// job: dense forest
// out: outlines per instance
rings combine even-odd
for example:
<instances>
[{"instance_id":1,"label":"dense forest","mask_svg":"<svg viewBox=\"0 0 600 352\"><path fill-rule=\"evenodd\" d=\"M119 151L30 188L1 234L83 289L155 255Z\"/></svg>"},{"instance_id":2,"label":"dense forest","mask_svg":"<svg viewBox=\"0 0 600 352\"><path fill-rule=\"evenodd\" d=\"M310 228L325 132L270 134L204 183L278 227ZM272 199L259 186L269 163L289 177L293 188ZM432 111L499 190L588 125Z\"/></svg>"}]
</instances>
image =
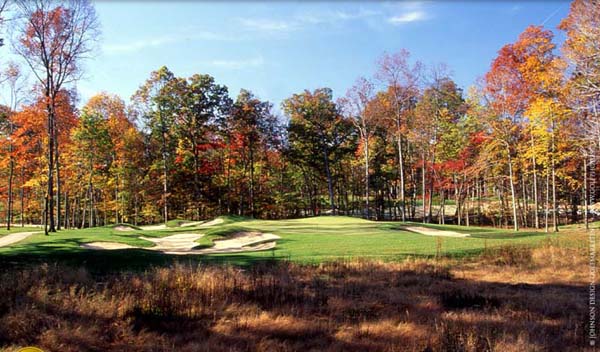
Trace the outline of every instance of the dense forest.
<instances>
[{"instance_id":1,"label":"dense forest","mask_svg":"<svg viewBox=\"0 0 600 352\"><path fill-rule=\"evenodd\" d=\"M82 103L74 84L82 74L82 64L92 56L100 27L92 5L88 2L0 1L4 16L16 16L2 25L13 27L13 43L2 46L2 92L9 104L0 108L0 210L7 227L29 223L44 224L49 232L72 227L90 227L113 223L149 224L180 218L203 219L223 214L272 219L331 214L426 222L545 228L557 232L559 224L588 220L597 196L597 157L600 144L600 1L576 0L557 30L533 25L499 50L486 75L466 90L454 83L450 68L424 65L407 50L382 54L373 67L374 74L361 77L345 93L323 88L298 92L276 106L246 90L231 92L212 75L201 73L182 78L164 66L151 73L128 100L104 91ZM3 59L11 49L23 60L11 63ZM565 31L565 43L556 43L554 31Z\"/></svg>"}]
</instances>

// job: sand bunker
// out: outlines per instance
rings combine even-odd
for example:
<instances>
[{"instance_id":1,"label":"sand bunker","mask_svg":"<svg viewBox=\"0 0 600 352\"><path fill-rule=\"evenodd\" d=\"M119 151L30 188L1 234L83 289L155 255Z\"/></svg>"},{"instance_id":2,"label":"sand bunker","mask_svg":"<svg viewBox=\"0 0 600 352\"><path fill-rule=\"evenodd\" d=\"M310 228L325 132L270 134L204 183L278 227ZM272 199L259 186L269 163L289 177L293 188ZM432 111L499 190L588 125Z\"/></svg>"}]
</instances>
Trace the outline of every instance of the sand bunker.
<instances>
[{"instance_id":1,"label":"sand bunker","mask_svg":"<svg viewBox=\"0 0 600 352\"><path fill-rule=\"evenodd\" d=\"M268 233L264 234L259 232L238 232L229 238L224 240L214 240L214 246L205 250L217 251L238 250L250 247L256 247L263 244L270 243L275 244L274 240L280 239L280 237L276 235Z\"/></svg>"},{"instance_id":2,"label":"sand bunker","mask_svg":"<svg viewBox=\"0 0 600 352\"><path fill-rule=\"evenodd\" d=\"M453 231L441 230L423 227L417 226L404 226L400 228L400 229L421 234L423 235L432 236L455 237L462 238L471 236L469 234L461 233Z\"/></svg>"},{"instance_id":3,"label":"sand bunker","mask_svg":"<svg viewBox=\"0 0 600 352\"><path fill-rule=\"evenodd\" d=\"M183 224L182 227L189 226L194 226L199 225L199 227L208 227L219 224L223 223L225 221L221 218L218 218L207 222L203 222L191 223Z\"/></svg>"},{"instance_id":4,"label":"sand bunker","mask_svg":"<svg viewBox=\"0 0 600 352\"><path fill-rule=\"evenodd\" d=\"M123 225L120 225L113 227L114 230L119 231L135 231L135 229L131 227Z\"/></svg>"},{"instance_id":5,"label":"sand bunker","mask_svg":"<svg viewBox=\"0 0 600 352\"><path fill-rule=\"evenodd\" d=\"M161 224L159 225L153 225L141 226L140 228L143 230L160 230L165 229L167 228L165 224Z\"/></svg>"},{"instance_id":6,"label":"sand bunker","mask_svg":"<svg viewBox=\"0 0 600 352\"><path fill-rule=\"evenodd\" d=\"M2 247L10 245L14 243L19 242L27 238L32 235L38 233L42 233L37 231L35 232L23 232L13 233L0 237L0 247Z\"/></svg>"},{"instance_id":7,"label":"sand bunker","mask_svg":"<svg viewBox=\"0 0 600 352\"><path fill-rule=\"evenodd\" d=\"M155 246L148 249L163 251L166 250L184 251L188 251L199 245L195 241L203 236L202 234L178 234L176 235L159 238L138 237L141 239L151 242L155 243Z\"/></svg>"},{"instance_id":8,"label":"sand bunker","mask_svg":"<svg viewBox=\"0 0 600 352\"><path fill-rule=\"evenodd\" d=\"M121 243L113 242L93 242L89 243L85 243L80 245L80 247L88 249L99 250L117 250L121 249L138 248L133 246Z\"/></svg>"},{"instance_id":9,"label":"sand bunker","mask_svg":"<svg viewBox=\"0 0 600 352\"><path fill-rule=\"evenodd\" d=\"M80 246L87 249L100 250L130 249L131 248L144 249L162 252L166 254L174 254L178 255L193 254L205 254L228 253L255 251L265 250L274 248L276 244L275 240L279 239L279 236L272 234L265 234L257 232L238 232L228 239L214 241L214 246L209 248L193 249L199 245L195 241L203 236L203 234L180 234L159 238L138 237L141 239L154 243L154 247L137 247L115 242L95 242L83 244Z\"/></svg>"},{"instance_id":10,"label":"sand bunker","mask_svg":"<svg viewBox=\"0 0 600 352\"><path fill-rule=\"evenodd\" d=\"M184 222L177 227L189 227L198 226L203 228L205 227L209 227L215 225L220 224L224 222L222 218L218 218L210 221L200 221ZM152 225L142 226L141 229L144 230L158 230L167 229L167 226L164 224L159 224L157 225Z\"/></svg>"}]
</instances>

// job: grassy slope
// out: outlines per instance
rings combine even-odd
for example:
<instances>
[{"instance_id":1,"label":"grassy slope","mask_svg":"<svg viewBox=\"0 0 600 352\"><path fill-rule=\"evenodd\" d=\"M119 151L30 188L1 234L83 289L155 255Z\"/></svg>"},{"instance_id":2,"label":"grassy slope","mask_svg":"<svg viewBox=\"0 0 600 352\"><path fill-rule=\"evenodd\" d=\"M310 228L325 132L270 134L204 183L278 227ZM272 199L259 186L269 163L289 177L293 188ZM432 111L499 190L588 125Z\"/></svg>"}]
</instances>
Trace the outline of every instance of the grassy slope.
<instances>
[{"instance_id":1,"label":"grassy slope","mask_svg":"<svg viewBox=\"0 0 600 352\"><path fill-rule=\"evenodd\" d=\"M473 238L432 237L399 230L400 222L376 222L348 217L325 217L272 221L223 216L224 223L207 228L189 227L149 231L139 230L128 232L116 231L111 226L79 230L68 230L46 236L42 234L34 235L22 242L0 249L0 264L4 261L65 261L77 264L83 262L109 269L113 266L139 267L176 261L212 261L245 264L259 260L286 259L298 262L314 263L338 259L365 258L389 260L399 260L410 256L421 257L434 256L438 253L449 256L459 257L479 253L486 248L503 245L537 244L550 236L542 232L520 232L515 234L508 230L447 225L425 225L429 227L471 233ZM251 230L274 233L282 237L274 250L260 252L223 255L173 257L142 250L92 251L79 248L80 243L99 241L120 242L143 247L153 246L151 242L138 239L140 235L159 237L186 232L207 234L197 242L203 246L211 246L213 240L239 230ZM564 231L554 237L563 238L568 231Z\"/></svg>"},{"instance_id":2,"label":"grassy slope","mask_svg":"<svg viewBox=\"0 0 600 352\"><path fill-rule=\"evenodd\" d=\"M15 226L11 226L11 230L7 231L5 227L0 228L0 237L2 237L8 234L18 233L23 232L30 232L43 231L43 228L39 227L35 227L31 226L21 227L19 225Z\"/></svg>"}]
</instances>

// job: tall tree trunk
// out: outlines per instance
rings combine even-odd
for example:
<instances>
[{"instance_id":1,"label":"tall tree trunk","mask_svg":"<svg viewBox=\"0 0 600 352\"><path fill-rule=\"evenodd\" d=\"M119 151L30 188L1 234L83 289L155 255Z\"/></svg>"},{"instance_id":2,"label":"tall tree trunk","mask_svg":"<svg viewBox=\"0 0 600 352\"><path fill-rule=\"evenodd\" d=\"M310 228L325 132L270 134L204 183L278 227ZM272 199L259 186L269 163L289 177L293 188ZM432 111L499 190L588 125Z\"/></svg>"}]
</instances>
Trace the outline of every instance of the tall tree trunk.
<instances>
[{"instance_id":1,"label":"tall tree trunk","mask_svg":"<svg viewBox=\"0 0 600 352\"><path fill-rule=\"evenodd\" d=\"M166 155L164 156L163 157L163 222L166 224L168 221L168 204L167 195L168 189L167 178L168 172L166 159Z\"/></svg>"},{"instance_id":2,"label":"tall tree trunk","mask_svg":"<svg viewBox=\"0 0 600 352\"><path fill-rule=\"evenodd\" d=\"M550 175L548 168L546 168L546 180L545 209L545 232L548 233L549 231L549 173Z\"/></svg>"},{"instance_id":3,"label":"tall tree trunk","mask_svg":"<svg viewBox=\"0 0 600 352\"><path fill-rule=\"evenodd\" d=\"M56 221L57 230L61 230L61 222L62 218L61 213L61 184L60 167L59 152L58 139L56 135L55 140L55 154L56 176L56 186L57 184L56 193L56 213L57 223Z\"/></svg>"},{"instance_id":4,"label":"tall tree trunk","mask_svg":"<svg viewBox=\"0 0 600 352\"><path fill-rule=\"evenodd\" d=\"M329 165L329 158L328 151L327 147L323 147L323 154L326 174L328 187L328 191L330 200L330 204L331 210L333 215L335 215L335 204L333 188L332 178Z\"/></svg>"},{"instance_id":5,"label":"tall tree trunk","mask_svg":"<svg viewBox=\"0 0 600 352\"><path fill-rule=\"evenodd\" d=\"M425 223L426 221L426 164L425 153L423 152L422 178L422 222Z\"/></svg>"},{"instance_id":6,"label":"tall tree trunk","mask_svg":"<svg viewBox=\"0 0 600 352\"><path fill-rule=\"evenodd\" d=\"M116 178L115 183L115 224L116 224L120 223L119 218L119 212L120 204L118 194L119 196L119 181L118 172L116 172L115 175Z\"/></svg>"},{"instance_id":7,"label":"tall tree trunk","mask_svg":"<svg viewBox=\"0 0 600 352\"><path fill-rule=\"evenodd\" d=\"M254 191L254 149L253 142L251 141L249 146L250 168L250 185L249 190L250 204L250 208L251 216L255 218L255 212Z\"/></svg>"},{"instance_id":8,"label":"tall tree trunk","mask_svg":"<svg viewBox=\"0 0 600 352\"><path fill-rule=\"evenodd\" d=\"M513 225L515 231L518 231L519 229L517 213L516 197L513 176L512 160L510 152L510 148L507 146L508 163L509 171L509 178L511 191L513 218Z\"/></svg>"},{"instance_id":9,"label":"tall tree trunk","mask_svg":"<svg viewBox=\"0 0 600 352\"><path fill-rule=\"evenodd\" d=\"M470 186L467 186L467 195L465 201L465 222L467 227L471 226L470 225L470 221L469 216L470 216L469 211L470 210L469 208L470 204L471 196L470 192L471 190Z\"/></svg>"},{"instance_id":10,"label":"tall tree trunk","mask_svg":"<svg viewBox=\"0 0 600 352\"><path fill-rule=\"evenodd\" d=\"M444 212L444 208L446 200L446 190L442 189L440 191L440 209L438 212L438 223L441 225L445 224L444 223L444 216L445 216Z\"/></svg>"},{"instance_id":11,"label":"tall tree trunk","mask_svg":"<svg viewBox=\"0 0 600 352\"><path fill-rule=\"evenodd\" d=\"M552 176L552 192L553 214L553 231L558 232L557 206L556 195L556 181L555 158L555 124L553 120L552 125L552 152L551 156Z\"/></svg>"},{"instance_id":12,"label":"tall tree trunk","mask_svg":"<svg viewBox=\"0 0 600 352\"><path fill-rule=\"evenodd\" d=\"M70 225L69 222L69 210L70 212L69 203L69 198L67 193L65 193L65 209L64 224L64 228L67 229L68 229Z\"/></svg>"},{"instance_id":13,"label":"tall tree trunk","mask_svg":"<svg viewBox=\"0 0 600 352\"><path fill-rule=\"evenodd\" d=\"M21 166L21 178L20 197L20 221L21 227L24 227L24 189L25 179L24 172L24 168L25 167Z\"/></svg>"},{"instance_id":14,"label":"tall tree trunk","mask_svg":"<svg viewBox=\"0 0 600 352\"><path fill-rule=\"evenodd\" d=\"M226 174L226 204L227 214L231 214L231 188L230 183L231 185L230 178L231 178L230 173L231 163L230 150L229 152L231 142L228 143L227 153L228 153L227 157L227 161L225 170Z\"/></svg>"},{"instance_id":15,"label":"tall tree trunk","mask_svg":"<svg viewBox=\"0 0 600 352\"><path fill-rule=\"evenodd\" d=\"M416 215L416 210L417 184L418 182L416 178L416 168L413 164L413 167L411 167L411 181L412 179L411 185L412 183L411 192L411 198L410 202L411 206L410 211L410 215L409 217L411 221L415 221Z\"/></svg>"},{"instance_id":16,"label":"tall tree trunk","mask_svg":"<svg viewBox=\"0 0 600 352\"><path fill-rule=\"evenodd\" d=\"M527 228L529 226L528 217L529 210L528 201L528 196L525 181L525 174L521 172L520 174L521 178L522 208L520 209L523 227Z\"/></svg>"},{"instance_id":17,"label":"tall tree trunk","mask_svg":"<svg viewBox=\"0 0 600 352\"><path fill-rule=\"evenodd\" d=\"M90 174L88 182L89 207L89 228L93 227L94 221L93 213L94 205L93 184L93 163L94 162L90 163Z\"/></svg>"},{"instance_id":18,"label":"tall tree trunk","mask_svg":"<svg viewBox=\"0 0 600 352\"><path fill-rule=\"evenodd\" d=\"M55 139L54 130L54 109L53 100L50 94L50 89L47 85L45 95L47 102L46 106L48 118L47 122L48 136L48 149L47 153L48 159L48 168L47 191L45 205L46 210L44 214L45 219L44 222L44 231L46 236L50 232L56 232L54 220L54 199L53 195L54 189L53 190L54 178L54 137Z\"/></svg>"},{"instance_id":19,"label":"tall tree trunk","mask_svg":"<svg viewBox=\"0 0 600 352\"><path fill-rule=\"evenodd\" d=\"M7 219L6 217L7 224L6 229L10 232L11 226L12 215L13 209L13 192L12 185L13 187L14 167L14 161L12 153L13 152L12 141L9 144L9 169L8 186ZM12 124L13 123L9 122L10 130L10 134L12 137Z\"/></svg>"},{"instance_id":20,"label":"tall tree trunk","mask_svg":"<svg viewBox=\"0 0 600 352\"><path fill-rule=\"evenodd\" d=\"M539 213L538 196L537 173L536 156L535 149L532 158L533 177L534 199L534 213L535 229L539 229L540 226L539 221ZM534 141L533 136L532 134L531 139L532 148L534 148Z\"/></svg>"},{"instance_id":21,"label":"tall tree trunk","mask_svg":"<svg viewBox=\"0 0 600 352\"><path fill-rule=\"evenodd\" d=\"M428 204L428 208L427 223L430 223L432 220L432 214L433 192L434 187L435 169L434 171L433 166L435 163L435 150L432 154L432 161L431 159L432 170L429 185Z\"/></svg>"},{"instance_id":22,"label":"tall tree trunk","mask_svg":"<svg viewBox=\"0 0 600 352\"><path fill-rule=\"evenodd\" d=\"M193 141L192 145L193 151L193 160L194 166L193 175L194 193L193 195L194 199L194 203L193 207L195 211L196 220L199 220L200 215L198 206L200 201L200 188L198 175L199 167L199 157L197 148L195 143Z\"/></svg>"},{"instance_id":23,"label":"tall tree trunk","mask_svg":"<svg viewBox=\"0 0 600 352\"><path fill-rule=\"evenodd\" d=\"M136 225L137 227L138 221L138 196L137 191L134 196L134 225Z\"/></svg>"},{"instance_id":24,"label":"tall tree trunk","mask_svg":"<svg viewBox=\"0 0 600 352\"><path fill-rule=\"evenodd\" d=\"M404 163L402 145L402 137L399 130L398 132L397 144L398 148L399 164L400 187L401 209L401 219L403 222L406 221L405 206L405 191L404 168ZM398 125L398 130L400 127Z\"/></svg>"},{"instance_id":25,"label":"tall tree trunk","mask_svg":"<svg viewBox=\"0 0 600 352\"><path fill-rule=\"evenodd\" d=\"M366 134L362 137L365 139L364 147L364 151L365 159L364 158L365 166L365 214L367 219L370 219L369 198L370 193L369 188L369 154L368 137Z\"/></svg>"},{"instance_id":26,"label":"tall tree trunk","mask_svg":"<svg viewBox=\"0 0 600 352\"><path fill-rule=\"evenodd\" d=\"M589 223L588 216L589 206L588 202L587 175L587 155L584 155L583 159L584 163L583 170L584 168L584 178L583 187L584 209L584 221L586 230L589 230Z\"/></svg>"},{"instance_id":27,"label":"tall tree trunk","mask_svg":"<svg viewBox=\"0 0 600 352\"><path fill-rule=\"evenodd\" d=\"M162 118L162 114L160 117L162 144L163 173L163 217L163 221L166 225L168 221L168 175L167 152L167 141L166 139L167 131L163 117Z\"/></svg>"},{"instance_id":28,"label":"tall tree trunk","mask_svg":"<svg viewBox=\"0 0 600 352\"><path fill-rule=\"evenodd\" d=\"M103 221L102 226L105 226L107 223L107 196L105 195L101 198L103 198L103 204L104 208L103 215ZM103 194L105 193L103 192L102 192Z\"/></svg>"},{"instance_id":29,"label":"tall tree trunk","mask_svg":"<svg viewBox=\"0 0 600 352\"><path fill-rule=\"evenodd\" d=\"M476 181L477 204L477 225L481 225L483 221L482 220L482 193L483 185L480 179L480 177L478 174Z\"/></svg>"}]
</instances>

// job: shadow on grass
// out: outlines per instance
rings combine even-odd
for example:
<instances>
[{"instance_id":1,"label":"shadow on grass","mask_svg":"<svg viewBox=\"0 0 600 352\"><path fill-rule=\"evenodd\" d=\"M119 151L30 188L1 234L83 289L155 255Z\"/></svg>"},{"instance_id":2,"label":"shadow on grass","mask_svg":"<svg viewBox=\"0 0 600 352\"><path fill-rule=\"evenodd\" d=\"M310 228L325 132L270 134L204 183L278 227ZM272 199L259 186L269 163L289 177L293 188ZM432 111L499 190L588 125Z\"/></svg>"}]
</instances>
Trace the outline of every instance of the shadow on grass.
<instances>
[{"instance_id":1,"label":"shadow on grass","mask_svg":"<svg viewBox=\"0 0 600 352\"><path fill-rule=\"evenodd\" d=\"M469 238L488 239L516 239L520 238L539 237L548 237L549 235L543 232L524 232L502 233L496 233L486 234L477 232L470 234Z\"/></svg>"},{"instance_id":2,"label":"shadow on grass","mask_svg":"<svg viewBox=\"0 0 600 352\"><path fill-rule=\"evenodd\" d=\"M134 271L146 270L151 267L160 266L169 266L177 263L196 264L230 265L246 267L259 263L287 260L289 255L277 255L276 250L262 251L267 255L259 256L250 254L255 252L232 254L198 255L171 255L144 249L94 250L81 248L80 244L90 240L88 238L69 238L65 239L55 239L51 242L31 243L22 244L6 252L0 252L0 271L47 263L57 263L77 267L81 266L96 274L106 274L129 270Z\"/></svg>"},{"instance_id":3,"label":"shadow on grass","mask_svg":"<svg viewBox=\"0 0 600 352\"><path fill-rule=\"evenodd\" d=\"M286 350L363 351L397 351L400 345L404 351L474 351L509 350L581 350L589 329L582 317L587 311L587 286L551 283L518 285L453 278L450 273L433 266L399 268L363 263L302 267L282 263L278 265L254 267L250 270L236 271L190 267L178 267L159 272L151 270L140 274L127 274L108 279L96 290L93 285L75 295L70 294L73 283L65 278L65 267L40 271L45 281L38 290L44 292L46 282L55 289L54 297L26 294L39 286L35 276L26 285L16 285L21 277L16 273L0 284L0 305L5 307L7 316L18 317L33 310L35 314L17 329L0 326L0 347L17 343L40 345L49 350L59 350L58 346L70 346L71 350L160 351L185 350L236 351L259 350L260 346L287 346ZM117 299L122 314L103 314ZM341 325L348 334L338 333ZM527 343L518 345L517 338Z\"/></svg>"}]
</instances>

